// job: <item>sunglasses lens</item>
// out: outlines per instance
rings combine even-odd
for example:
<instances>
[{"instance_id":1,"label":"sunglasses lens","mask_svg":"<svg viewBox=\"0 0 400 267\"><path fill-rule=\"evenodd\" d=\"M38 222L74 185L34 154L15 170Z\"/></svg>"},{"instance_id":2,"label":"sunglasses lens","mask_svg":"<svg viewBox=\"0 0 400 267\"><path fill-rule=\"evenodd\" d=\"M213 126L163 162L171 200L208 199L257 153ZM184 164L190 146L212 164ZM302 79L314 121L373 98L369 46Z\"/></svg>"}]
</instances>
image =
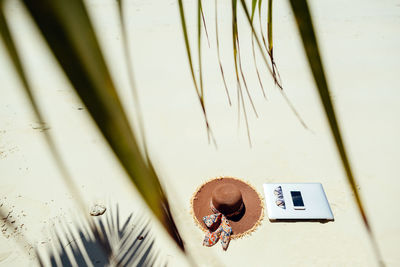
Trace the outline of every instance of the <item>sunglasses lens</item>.
<instances>
[{"instance_id":1,"label":"sunglasses lens","mask_svg":"<svg viewBox=\"0 0 400 267\"><path fill-rule=\"evenodd\" d=\"M279 186L274 190L274 194L278 196L281 195L282 195L282 190L281 186Z\"/></svg>"},{"instance_id":2,"label":"sunglasses lens","mask_svg":"<svg viewBox=\"0 0 400 267\"><path fill-rule=\"evenodd\" d=\"M285 208L285 203L283 199L277 199L276 201L276 205L281 208Z\"/></svg>"}]
</instances>

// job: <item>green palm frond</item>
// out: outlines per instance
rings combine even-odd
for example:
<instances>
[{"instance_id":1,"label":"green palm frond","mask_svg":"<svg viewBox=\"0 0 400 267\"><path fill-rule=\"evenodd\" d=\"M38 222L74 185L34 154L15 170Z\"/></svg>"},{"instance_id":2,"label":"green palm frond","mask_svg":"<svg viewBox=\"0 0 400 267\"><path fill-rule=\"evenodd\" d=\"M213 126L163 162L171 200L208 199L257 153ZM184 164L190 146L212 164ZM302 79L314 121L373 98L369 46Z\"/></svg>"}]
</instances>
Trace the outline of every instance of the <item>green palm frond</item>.
<instances>
[{"instance_id":1,"label":"green palm frond","mask_svg":"<svg viewBox=\"0 0 400 267\"><path fill-rule=\"evenodd\" d=\"M229 105L230 107L232 104L228 88L226 82L224 71L221 60L220 51L219 39L218 20L218 0L215 0L215 23L216 41L217 56L221 74L223 82Z\"/></svg>"},{"instance_id":2,"label":"green palm frond","mask_svg":"<svg viewBox=\"0 0 400 267\"><path fill-rule=\"evenodd\" d=\"M193 83L199 100L204 117L207 131L208 141L212 140L216 147L216 142L208 120L205 106L203 90L202 85L202 79L199 85L195 75L194 70L192 58L191 47L189 41L188 33L186 23L185 13L184 9L183 0L178 0L179 12L181 20L182 31L184 36L185 46L189 63L189 66ZM199 0L198 9L198 15L201 11L201 3ZM201 36L200 29L198 29L198 40ZM201 49L199 44L199 51ZM200 42L200 40L197 41Z\"/></svg>"},{"instance_id":3,"label":"green palm frond","mask_svg":"<svg viewBox=\"0 0 400 267\"><path fill-rule=\"evenodd\" d=\"M334 138L338 152L341 158L344 169L346 173L348 182L354 195L358 209L370 238L380 265L383 265L383 261L376 241L370 226L369 220L366 214L364 206L357 188L355 178L352 171L350 162L348 158L337 119L335 113L333 104L331 99L328 85L318 47L317 40L314 30L309 8L306 0L289 0L295 17L304 48L318 91L322 103L324 107L325 113L330 126L331 132Z\"/></svg>"},{"instance_id":4,"label":"green palm frond","mask_svg":"<svg viewBox=\"0 0 400 267\"><path fill-rule=\"evenodd\" d=\"M273 0L268 0L268 20L267 24L268 46L268 52L272 55L273 45L272 32L273 34L272 21L272 14L273 14L272 10L272 6ZM260 2L261 4L261 1Z\"/></svg>"},{"instance_id":5,"label":"green palm frond","mask_svg":"<svg viewBox=\"0 0 400 267\"><path fill-rule=\"evenodd\" d=\"M239 59L238 54L240 55L239 48L238 36L237 13L237 0L232 0L232 33L233 51L233 55L235 71L236 79L237 94L238 116L238 124L240 121L240 107L242 106L243 110L243 114L246 126L247 133L249 145L251 146L251 141L250 132L247 114L241 84L239 74L239 68L241 71L241 62L237 63ZM243 78L243 72L241 72ZM247 90L247 85L246 88Z\"/></svg>"},{"instance_id":6,"label":"green palm frond","mask_svg":"<svg viewBox=\"0 0 400 267\"><path fill-rule=\"evenodd\" d=\"M246 17L256 41L258 47L260 51L265 64L267 66L270 73L274 79L275 84L282 90L278 90L282 95L287 103L294 114L298 119L305 129L309 129L308 128L304 121L284 91L280 81L278 80L277 73L274 69L274 64L272 61L272 68L268 63L268 61L266 56L262 51L262 46L260 41L253 26L251 21L251 17L246 4L245 0L240 0L243 9L245 13ZM270 59L272 60L271 56Z\"/></svg>"},{"instance_id":7,"label":"green palm frond","mask_svg":"<svg viewBox=\"0 0 400 267\"><path fill-rule=\"evenodd\" d=\"M201 0L200 3L200 9L202 21L205 32L208 45L209 48L210 46L210 42L208 34L207 26L205 17L201 3Z\"/></svg>"},{"instance_id":8,"label":"green palm frond","mask_svg":"<svg viewBox=\"0 0 400 267\"><path fill-rule=\"evenodd\" d=\"M234 62L233 64L235 77L237 99L238 119L239 126L242 114L244 119L250 148L252 143L250 135L250 130L248 112L244 95L245 93L256 118L258 118L258 114L248 84L245 72L246 71L242 66L242 56L240 48L240 41L238 27L238 10L241 8L244 12L249 26L251 30L252 54L254 65L262 95L266 98L263 82L262 83L263 74L259 71L257 61L255 47L257 47L263 62L274 81L275 85L279 88L282 95L290 108L301 124L307 129L309 129L283 90L279 73L274 60L272 46L272 1L268 1L268 46L265 40L261 19L261 14L262 0L252 0L251 14L248 9L245 0L231 0L232 22L232 44L233 50L232 55ZM192 50L189 41L189 33L186 24L184 5L182 0L178 0L179 10L186 51L188 59L191 75L195 89L198 95L205 118L208 132L209 128L204 101L203 74L203 67L201 55L201 28L200 18L203 18L203 25L206 25L204 17L202 5L200 0L198 0L197 15L197 50L199 73L199 78L197 79L194 71L195 67L192 56ZM220 49L218 23L218 1L215 1L215 18L216 46L218 61L222 78L229 104L232 105L223 67L220 54ZM257 6L258 5L261 41L253 24Z\"/></svg>"},{"instance_id":9,"label":"green palm frond","mask_svg":"<svg viewBox=\"0 0 400 267\"><path fill-rule=\"evenodd\" d=\"M265 99L266 97L266 96L263 84L261 79L259 70L257 64L255 49L254 42L254 36L253 34L251 38L252 48L252 52L254 64L258 80L263 95ZM257 0L253 0L252 3L251 20L251 24L254 25L254 17L257 4ZM264 39L262 28L260 24L260 32L263 39ZM263 1L259 1L259 5L261 5L261 2ZM259 17L261 16L261 12L259 12ZM261 23L261 17L260 19L260 23Z\"/></svg>"},{"instance_id":10,"label":"green palm frond","mask_svg":"<svg viewBox=\"0 0 400 267\"><path fill-rule=\"evenodd\" d=\"M85 7L82 0L61 1L45 0L32 1L26 0L24 3L58 62L91 115L103 135L128 175L131 181L135 185L149 207L181 249L183 250L183 243L172 218L167 200L153 167L141 153L135 137L121 104L112 80L106 65ZM25 86L29 89L29 84L24 76L20 62L14 46L6 45L19 75ZM2 17L1 27L2 31L2 37L6 40L6 44L12 44L6 30L6 20ZM29 90L26 90L34 108L39 117L42 118Z\"/></svg>"},{"instance_id":11,"label":"green palm frond","mask_svg":"<svg viewBox=\"0 0 400 267\"><path fill-rule=\"evenodd\" d=\"M143 139L144 153L141 152L137 139L119 99L115 86L100 48L83 0L22 0L57 61L88 110L94 121L126 172L130 180L136 187L151 210L180 248L184 251L184 246L170 211L169 204L147 151L144 128L130 61L130 53L124 19L122 0L117 0L122 27L124 52L129 59L127 67L139 124L138 131ZM268 0L267 27L266 39L263 32L262 11L262 0L252 0L250 13L245 0L232 0L232 42L237 95L238 115L240 119L242 110L246 126L250 147L251 141L247 110L245 104L244 89L256 117L258 116L246 79L245 71L242 67L238 26L238 9L242 8L251 31L252 50L255 68L263 95L266 96L262 82L262 73L258 71L257 58L255 48L282 95L303 126L308 128L283 90L282 82L273 55L274 48L273 37L273 0ZM306 0L289 0L294 14L306 54L329 125L346 174L347 180L354 195L358 209L368 233L379 263L383 266L383 261L363 203L356 184L335 113L321 59L310 13ZM199 68L199 76L195 72L195 66L191 49L185 15L183 0L178 0L179 13L191 77L204 117L208 138L216 145L206 112L201 40L202 40L202 24L210 47L210 42L201 0L197 0L197 53ZM39 123L44 123L44 117L34 95L23 67L23 58L20 57L9 28L3 7L5 0L0 0L0 34L24 89ZM90 223L94 235L102 242L101 248L108 258L115 258L119 264L129 263L133 254L124 254L121 260L110 256L112 249L109 245L110 241L103 232L106 226L115 225L113 220L98 223L96 227ZM54 159L68 186L79 201L79 191L74 185L50 134L44 130L44 135ZM220 55L217 8L217 0L215 0L216 47L219 65L229 104L231 100ZM150 237L147 246L140 249L146 257L138 260L143 263L151 264L158 254L151 252L153 242ZM130 246L127 237L124 242L130 250L138 250L137 241L131 241L135 244ZM258 5L259 33L255 30L254 21ZM142 233L148 233L147 224L143 223ZM80 258L81 252L77 251L72 253ZM0 208L0 217L3 212Z\"/></svg>"},{"instance_id":12,"label":"green palm frond","mask_svg":"<svg viewBox=\"0 0 400 267\"><path fill-rule=\"evenodd\" d=\"M44 124L44 117L40 109L34 96L33 91L29 83L25 72L22 63L22 61L19 55L14 41L12 36L4 13L4 1L0 1L0 35L5 44L5 46L16 71L21 80L23 88L33 109L33 114L38 122L40 124ZM47 143L53 158L66 184L71 192L75 195L81 209L83 210L84 205L83 204L79 189L75 185L70 175L68 170L65 165L60 154L57 149L54 141L52 137L47 131L43 131L46 142Z\"/></svg>"}]
</instances>

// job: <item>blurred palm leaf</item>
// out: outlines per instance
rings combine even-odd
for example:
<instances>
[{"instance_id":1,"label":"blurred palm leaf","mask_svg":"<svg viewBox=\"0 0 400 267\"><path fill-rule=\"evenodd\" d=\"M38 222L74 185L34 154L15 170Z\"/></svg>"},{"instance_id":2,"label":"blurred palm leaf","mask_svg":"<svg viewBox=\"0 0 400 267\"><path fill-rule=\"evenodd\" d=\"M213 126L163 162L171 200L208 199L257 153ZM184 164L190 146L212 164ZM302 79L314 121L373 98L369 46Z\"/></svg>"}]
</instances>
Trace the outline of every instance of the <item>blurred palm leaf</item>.
<instances>
[{"instance_id":1,"label":"blurred palm leaf","mask_svg":"<svg viewBox=\"0 0 400 267\"><path fill-rule=\"evenodd\" d=\"M0 1L0 34L5 44L7 50L9 54L11 60L22 83L22 87L28 97L28 99L32 106L33 110L33 114L37 120L40 125L44 125L44 117L41 112L38 106L36 101L31 87L29 83L26 75L22 65L21 59L18 53L7 22L4 11L4 1ZM63 161L61 156L56 148L55 144L50 134L46 131L43 131L45 139L48 145L53 158L57 165L58 169L63 177L66 184L71 192L75 195L78 202L80 208L83 210L83 204L80 192L73 182L71 177Z\"/></svg>"},{"instance_id":2,"label":"blurred palm leaf","mask_svg":"<svg viewBox=\"0 0 400 267\"><path fill-rule=\"evenodd\" d=\"M330 125L331 132L335 140L337 149L339 153L347 176L347 180L354 194L358 209L368 232L378 260L381 265L384 265L374 236L367 217L364 206L357 189L356 183L341 135L340 129L337 121L328 86L318 46L308 5L306 0L290 0L291 7L294 13L298 28L312 73L320 96L321 101L324 107L325 113Z\"/></svg>"},{"instance_id":3,"label":"blurred palm leaf","mask_svg":"<svg viewBox=\"0 0 400 267\"><path fill-rule=\"evenodd\" d=\"M82 0L71 0L67 1L57 0L45 0L33 1L25 0L25 4L53 53L94 120L130 178L150 208L177 244L183 250L183 244L170 212L168 203L153 167L147 164L140 151L135 138L120 102L100 49L85 7ZM7 46L18 72L26 88L29 87L16 53L15 47L9 45ZM2 17L2 35L8 45L10 40L7 34L4 17ZM28 90L26 90L34 106L35 111L39 111Z\"/></svg>"},{"instance_id":4,"label":"blurred palm leaf","mask_svg":"<svg viewBox=\"0 0 400 267\"><path fill-rule=\"evenodd\" d=\"M138 130L140 134L141 140L143 145L144 155L148 166L152 168L152 164L149 157L144 126L143 118L137 90L135 83L133 72L133 66L131 60L131 51L129 48L128 37L127 29L126 28L125 19L122 0L117 0L118 4L118 8L122 34L122 43L127 60L126 59L126 64L130 86L132 91L136 118L138 122Z\"/></svg>"}]
</instances>

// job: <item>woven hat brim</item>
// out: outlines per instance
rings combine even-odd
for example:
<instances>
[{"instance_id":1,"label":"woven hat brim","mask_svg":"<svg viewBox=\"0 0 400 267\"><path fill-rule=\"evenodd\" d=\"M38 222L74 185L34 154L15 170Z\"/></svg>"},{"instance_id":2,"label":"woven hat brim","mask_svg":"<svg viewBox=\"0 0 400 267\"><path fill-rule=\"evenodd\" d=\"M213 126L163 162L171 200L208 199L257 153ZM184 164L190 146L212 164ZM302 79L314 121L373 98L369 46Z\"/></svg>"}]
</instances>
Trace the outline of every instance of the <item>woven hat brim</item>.
<instances>
[{"instance_id":1,"label":"woven hat brim","mask_svg":"<svg viewBox=\"0 0 400 267\"><path fill-rule=\"evenodd\" d=\"M233 184L239 188L242 194L243 201L245 208L244 212L240 219L234 220L228 219L233 231L231 238L233 239L242 237L255 231L262 221L264 214L264 206L261 195L248 183L240 179L231 177L218 177L210 180L201 185L194 193L191 200L191 212L196 224L204 231L208 231L202 220L203 217L208 215L213 214L209 204L211 199L212 192L214 188L222 183L228 183Z\"/></svg>"}]
</instances>

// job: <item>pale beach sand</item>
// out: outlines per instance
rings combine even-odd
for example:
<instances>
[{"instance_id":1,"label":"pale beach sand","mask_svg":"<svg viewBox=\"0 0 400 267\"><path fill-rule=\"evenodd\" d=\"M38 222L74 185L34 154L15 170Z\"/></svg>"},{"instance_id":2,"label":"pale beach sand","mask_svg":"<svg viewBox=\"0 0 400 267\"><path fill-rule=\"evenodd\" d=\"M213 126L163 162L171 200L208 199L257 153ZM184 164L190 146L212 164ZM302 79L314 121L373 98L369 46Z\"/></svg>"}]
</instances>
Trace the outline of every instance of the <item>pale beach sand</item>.
<instances>
[{"instance_id":1,"label":"pale beach sand","mask_svg":"<svg viewBox=\"0 0 400 267\"><path fill-rule=\"evenodd\" d=\"M232 54L229 1L220 1L220 19L221 55L233 104L229 108L216 57L213 1L203 1L211 47L203 40L205 92L209 119L218 144L218 150L208 143L204 122L189 72L179 20L177 0L160 1L134 0L126 5L127 23L134 64L134 73L141 102L149 151L169 198L175 218L187 249L199 266L377 266L373 251L345 177L312 77L307 64L288 1L274 1L274 19L275 57L283 82L284 90L311 130L305 129L293 114L259 60L268 100L263 99L253 67L249 30L241 16L239 25L243 65L259 116L255 118L248 103L247 108L253 147L249 148L243 117L238 130L236 91ZM389 266L399 266L400 218L399 205L400 115L400 2L396 0L374 1L340 1L310 1L320 47L334 102L359 189L385 262ZM51 156L6 52L4 45L0 43L0 205L10 210L16 219L18 231L0 234L0 266L36 266L33 247L43 251L54 241L48 233L62 221L72 226L77 212L75 198L68 190ZM99 202L108 206L118 203L125 218L132 212L149 213L90 119L88 114L51 56L19 3L12 0L7 6L8 16L31 82L45 114L47 125L77 186L81 191L88 210L93 203ZM225 253L219 244L211 248L202 247L203 233L196 227L190 213L190 199L195 189L206 180L221 175L239 177L248 181L262 194L262 184L268 182L322 182L336 220L328 223L270 223L266 215L260 226L251 236L232 242ZM135 112L127 77L115 0L88 0L87 4L105 56L127 112L133 121ZM169 266L185 266L189 264L154 219L153 232ZM195 45L196 18L195 13L196 1L184 1L188 10L188 26L192 33L191 40ZM29 242L21 247L17 241L23 238Z\"/></svg>"}]
</instances>

